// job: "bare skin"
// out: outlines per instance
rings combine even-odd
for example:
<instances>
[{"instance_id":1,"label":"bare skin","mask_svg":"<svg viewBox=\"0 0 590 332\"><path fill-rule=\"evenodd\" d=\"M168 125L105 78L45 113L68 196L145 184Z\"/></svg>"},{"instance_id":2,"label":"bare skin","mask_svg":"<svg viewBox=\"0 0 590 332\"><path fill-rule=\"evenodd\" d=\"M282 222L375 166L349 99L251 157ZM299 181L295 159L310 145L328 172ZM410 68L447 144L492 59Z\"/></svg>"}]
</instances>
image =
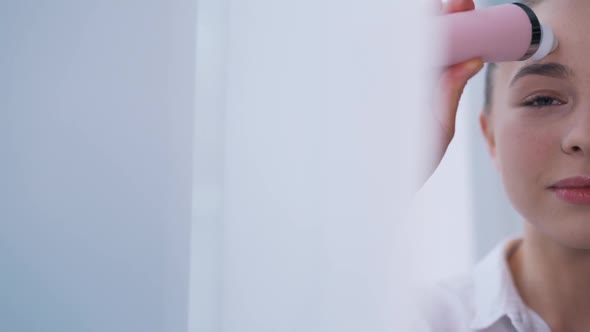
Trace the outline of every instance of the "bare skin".
<instances>
[{"instance_id":1,"label":"bare skin","mask_svg":"<svg viewBox=\"0 0 590 332\"><path fill-rule=\"evenodd\" d=\"M491 109L481 114L480 123L493 160L501 176L509 198L515 208L525 220L524 240L508 261L518 290L525 303L542 317L553 332L590 331L590 204L572 204L560 198L549 188L559 180L574 176L590 176L590 62L588 58L590 42L586 35L590 28L587 18L590 13L590 2L583 0L547 0L535 5L534 10L543 22L548 22L554 29L559 41L559 48L549 56L537 62L526 61L499 64L493 78L494 84ZM529 65L546 65L550 63L561 65L566 70L541 71L514 79L519 71Z\"/></svg>"},{"instance_id":2,"label":"bare skin","mask_svg":"<svg viewBox=\"0 0 590 332\"><path fill-rule=\"evenodd\" d=\"M524 240L508 261L518 291L526 304L543 318L553 332L590 331L590 204L573 204L557 197L550 187L560 180L574 176L590 176L590 41L587 36L590 29L590 0L546 0L533 3L535 11L542 21L552 25L560 44L556 52L537 62L512 62L499 64L493 77L494 85L491 107L480 115L481 128L494 163L500 174L510 201L525 220ZM430 166L426 174L426 179L438 165L454 135L455 120L459 99L468 80L481 69L481 61L473 60L446 69L439 82L438 108L433 113L430 125L436 128ZM525 66L548 63L561 64L565 71L538 72L513 80ZM473 10L473 1L462 0L449 0L442 13Z\"/></svg>"}]
</instances>

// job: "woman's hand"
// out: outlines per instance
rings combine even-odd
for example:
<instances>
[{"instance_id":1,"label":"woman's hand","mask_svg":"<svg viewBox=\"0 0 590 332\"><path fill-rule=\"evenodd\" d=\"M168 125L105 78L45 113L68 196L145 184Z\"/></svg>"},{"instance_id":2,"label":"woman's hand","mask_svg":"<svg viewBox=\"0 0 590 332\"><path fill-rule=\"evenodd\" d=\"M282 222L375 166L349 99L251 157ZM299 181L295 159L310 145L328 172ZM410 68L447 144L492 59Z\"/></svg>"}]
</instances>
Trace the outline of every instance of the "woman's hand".
<instances>
[{"instance_id":1,"label":"woman's hand","mask_svg":"<svg viewBox=\"0 0 590 332\"><path fill-rule=\"evenodd\" d=\"M424 172L420 184L421 185L430 177L441 161L455 133L455 124L458 105L465 86L468 80L481 70L483 63L480 59L474 59L445 68L439 78L435 93L434 100L430 114L426 114L426 120L429 127L428 133L431 133L430 149L429 149ZM441 10L443 15L449 13L473 10L475 7L473 0L448 0Z\"/></svg>"}]
</instances>

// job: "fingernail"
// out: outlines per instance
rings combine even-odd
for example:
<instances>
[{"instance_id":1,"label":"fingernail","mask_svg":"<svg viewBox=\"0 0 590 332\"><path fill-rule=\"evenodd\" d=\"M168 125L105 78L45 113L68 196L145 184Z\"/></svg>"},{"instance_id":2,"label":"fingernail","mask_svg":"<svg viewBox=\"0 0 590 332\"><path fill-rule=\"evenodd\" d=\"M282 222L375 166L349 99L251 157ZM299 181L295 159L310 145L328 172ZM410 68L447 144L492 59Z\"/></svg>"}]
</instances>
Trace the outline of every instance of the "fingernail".
<instances>
[{"instance_id":1,"label":"fingernail","mask_svg":"<svg viewBox=\"0 0 590 332\"><path fill-rule=\"evenodd\" d=\"M483 67L483 62L479 59L473 59L475 60L470 60L466 65L466 69L471 73L475 72L479 70Z\"/></svg>"}]
</instances>

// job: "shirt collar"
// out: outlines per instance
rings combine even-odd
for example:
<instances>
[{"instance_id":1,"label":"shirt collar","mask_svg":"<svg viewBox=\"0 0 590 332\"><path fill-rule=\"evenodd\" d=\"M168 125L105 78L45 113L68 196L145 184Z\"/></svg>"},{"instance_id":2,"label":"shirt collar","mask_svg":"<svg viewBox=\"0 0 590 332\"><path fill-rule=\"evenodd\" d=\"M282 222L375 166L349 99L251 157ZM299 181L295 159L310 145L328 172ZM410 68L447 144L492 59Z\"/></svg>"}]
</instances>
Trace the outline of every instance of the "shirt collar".
<instances>
[{"instance_id":1,"label":"shirt collar","mask_svg":"<svg viewBox=\"0 0 590 332\"><path fill-rule=\"evenodd\" d=\"M474 295L475 315L469 327L473 329L485 329L504 317L508 317L511 321L513 325L520 327L529 325L527 311L526 307L515 287L511 273L508 264L507 259L514 251L518 246L522 240L520 239L511 238L503 241L498 245L475 267L474 274Z\"/></svg>"}]
</instances>

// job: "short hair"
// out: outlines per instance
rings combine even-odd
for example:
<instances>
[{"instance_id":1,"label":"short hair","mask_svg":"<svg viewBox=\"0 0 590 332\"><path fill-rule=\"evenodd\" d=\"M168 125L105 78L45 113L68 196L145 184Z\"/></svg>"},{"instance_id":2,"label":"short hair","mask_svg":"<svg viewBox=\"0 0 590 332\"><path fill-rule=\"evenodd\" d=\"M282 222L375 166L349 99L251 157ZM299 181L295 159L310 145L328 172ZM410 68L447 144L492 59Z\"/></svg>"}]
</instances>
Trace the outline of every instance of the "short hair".
<instances>
[{"instance_id":1,"label":"short hair","mask_svg":"<svg viewBox=\"0 0 590 332\"><path fill-rule=\"evenodd\" d=\"M493 89L493 77L495 70L497 67L497 63L487 63L485 71L485 81L484 104L484 111L489 112L491 108Z\"/></svg>"},{"instance_id":2,"label":"short hair","mask_svg":"<svg viewBox=\"0 0 590 332\"><path fill-rule=\"evenodd\" d=\"M534 6L542 2L544 0L520 0L522 1L517 1L524 4L528 6Z\"/></svg>"}]
</instances>

